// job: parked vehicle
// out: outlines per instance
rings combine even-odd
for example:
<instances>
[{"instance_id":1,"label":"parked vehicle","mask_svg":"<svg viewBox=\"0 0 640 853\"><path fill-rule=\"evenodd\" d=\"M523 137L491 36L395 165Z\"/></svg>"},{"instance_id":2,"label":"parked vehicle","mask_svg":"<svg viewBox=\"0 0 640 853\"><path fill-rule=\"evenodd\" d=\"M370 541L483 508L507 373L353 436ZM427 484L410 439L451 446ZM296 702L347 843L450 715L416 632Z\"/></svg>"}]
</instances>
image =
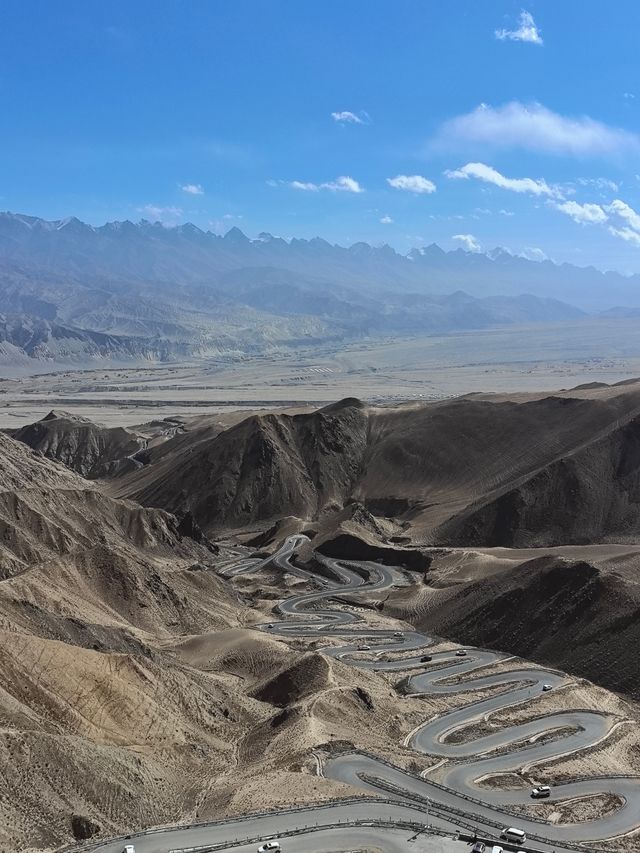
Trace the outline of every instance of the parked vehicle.
<instances>
[{"instance_id":1,"label":"parked vehicle","mask_svg":"<svg viewBox=\"0 0 640 853\"><path fill-rule=\"evenodd\" d=\"M473 846L471 850L471 853L484 853L486 846L483 842L477 841L476 841Z\"/></svg>"},{"instance_id":2,"label":"parked vehicle","mask_svg":"<svg viewBox=\"0 0 640 853\"><path fill-rule=\"evenodd\" d=\"M135 849L134 845L128 844L126 845L125 845L123 853L135 853Z\"/></svg>"},{"instance_id":3,"label":"parked vehicle","mask_svg":"<svg viewBox=\"0 0 640 853\"><path fill-rule=\"evenodd\" d=\"M525 832L517 828L512 827L506 828L501 832L501 838L510 841L523 844L526 842L526 836Z\"/></svg>"},{"instance_id":4,"label":"parked vehicle","mask_svg":"<svg viewBox=\"0 0 640 853\"><path fill-rule=\"evenodd\" d=\"M532 790L531 795L532 798L542 798L549 797L551 793L551 789L550 786L544 785L535 788Z\"/></svg>"},{"instance_id":5,"label":"parked vehicle","mask_svg":"<svg viewBox=\"0 0 640 853\"><path fill-rule=\"evenodd\" d=\"M498 845L493 845L491 853L504 853L504 849L502 846Z\"/></svg>"},{"instance_id":6,"label":"parked vehicle","mask_svg":"<svg viewBox=\"0 0 640 853\"><path fill-rule=\"evenodd\" d=\"M544 692L545 692L549 691L553 689L553 687L551 684L547 683L545 683L542 688Z\"/></svg>"}]
</instances>

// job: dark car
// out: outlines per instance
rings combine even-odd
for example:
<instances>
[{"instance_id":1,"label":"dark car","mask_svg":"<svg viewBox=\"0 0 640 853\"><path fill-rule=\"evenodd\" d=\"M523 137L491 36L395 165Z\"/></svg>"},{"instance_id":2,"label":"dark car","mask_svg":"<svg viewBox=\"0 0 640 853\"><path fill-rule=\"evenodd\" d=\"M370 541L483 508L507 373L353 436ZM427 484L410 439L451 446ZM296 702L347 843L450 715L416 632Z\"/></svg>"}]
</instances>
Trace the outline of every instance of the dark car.
<instances>
[{"instance_id":1,"label":"dark car","mask_svg":"<svg viewBox=\"0 0 640 853\"><path fill-rule=\"evenodd\" d=\"M432 661L432 656L430 655L424 655L420 657L420 662L427 662Z\"/></svg>"}]
</instances>

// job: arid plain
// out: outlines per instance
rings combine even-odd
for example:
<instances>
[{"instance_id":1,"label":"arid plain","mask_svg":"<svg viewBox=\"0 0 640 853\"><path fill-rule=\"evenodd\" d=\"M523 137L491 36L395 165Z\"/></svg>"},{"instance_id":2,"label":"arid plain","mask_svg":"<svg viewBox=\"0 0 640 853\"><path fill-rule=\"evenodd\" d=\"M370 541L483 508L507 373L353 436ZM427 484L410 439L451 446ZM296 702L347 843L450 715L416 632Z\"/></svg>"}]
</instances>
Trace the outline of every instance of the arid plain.
<instances>
[{"instance_id":1,"label":"arid plain","mask_svg":"<svg viewBox=\"0 0 640 853\"><path fill-rule=\"evenodd\" d=\"M349 395L375 403L429 400L479 391L524 391L566 388L594 381L612 383L640 375L640 325L637 320L600 318L576 323L554 323L408 338L374 339L338 347L326 345L243 358L224 358L160 365L145 362L138 365L88 362L83 370L40 363L38 374L27 376L18 368L3 368L0 383L0 427L15 427L41 418L52 408L61 408L110 426L128 426L156 418L305 405L321 405Z\"/></svg>"}]
</instances>

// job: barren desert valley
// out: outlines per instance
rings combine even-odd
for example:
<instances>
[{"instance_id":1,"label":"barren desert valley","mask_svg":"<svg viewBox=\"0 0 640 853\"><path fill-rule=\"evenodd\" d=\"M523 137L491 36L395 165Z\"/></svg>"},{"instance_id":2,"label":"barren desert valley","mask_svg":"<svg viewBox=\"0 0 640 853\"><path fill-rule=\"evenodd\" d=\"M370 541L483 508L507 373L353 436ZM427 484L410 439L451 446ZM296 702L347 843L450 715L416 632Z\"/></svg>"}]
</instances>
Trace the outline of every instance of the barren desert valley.
<instances>
[{"instance_id":1,"label":"barren desert valley","mask_svg":"<svg viewBox=\"0 0 640 853\"><path fill-rule=\"evenodd\" d=\"M120 853L130 843L138 853L252 849L270 841L315 852L412 849L451 853L474 844L538 851L633 851L640 842L638 569L640 562L640 326L633 310L574 309L549 297L431 296L413 297L414 267L403 257L370 249L369 271L390 263L408 293L389 302L379 281L369 295L301 277L296 268L319 250L313 241L276 247L289 271L243 266L272 243L137 226L107 229L0 215L2 290L8 306L0 349L0 519L0 850L74 850ZM455 252L436 256L451 276L461 263L497 274L498 264L541 278L536 263L499 254L477 258ZM161 325L150 300L125 298L161 262L166 276L187 280L179 306L170 286L158 283ZM320 246L331 276L362 276L363 262L328 244ZM215 264L232 268L204 310L202 275ZM550 266L561 287L575 277L587 288L596 272ZM438 313L438 328L417 331L407 304L424 319ZM500 837L511 826L522 837Z\"/></svg>"},{"instance_id":2,"label":"barren desert valley","mask_svg":"<svg viewBox=\"0 0 640 853\"><path fill-rule=\"evenodd\" d=\"M637 633L640 512L635 500L640 382L630 380L553 392L477 393L430 402L372 405L350 398L319 408L204 414L125 427L100 426L77 414L58 411L2 434L2 578L0 582L2 710L2 849L49 849L84 839L88 849L120 850L122 837L156 826L175 826L172 831L135 837L136 850L164 850L223 845L272 833L281 837L315 823L324 828L309 843L327 845L332 825L347 820L356 847L430 824L438 833L497 837L504 823L524 827L534 850L634 850L637 843L639 727ZM532 800L530 790L550 784L551 799Z\"/></svg>"}]
</instances>

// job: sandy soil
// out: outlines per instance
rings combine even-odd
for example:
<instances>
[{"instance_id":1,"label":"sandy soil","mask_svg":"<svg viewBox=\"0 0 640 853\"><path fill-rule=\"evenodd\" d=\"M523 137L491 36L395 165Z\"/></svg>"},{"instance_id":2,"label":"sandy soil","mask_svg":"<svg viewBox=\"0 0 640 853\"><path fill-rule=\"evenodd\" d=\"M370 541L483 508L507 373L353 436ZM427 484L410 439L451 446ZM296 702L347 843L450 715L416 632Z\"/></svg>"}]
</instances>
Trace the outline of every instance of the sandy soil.
<instances>
[{"instance_id":1,"label":"sandy soil","mask_svg":"<svg viewBox=\"0 0 640 853\"><path fill-rule=\"evenodd\" d=\"M565 824L591 820L604 817L615 811L622 805L622 799L610 794L601 795L578 798L556 802L540 802L536 805L514 807L513 811L523 814L529 814L543 818L555 824Z\"/></svg>"},{"instance_id":2,"label":"sandy soil","mask_svg":"<svg viewBox=\"0 0 640 853\"><path fill-rule=\"evenodd\" d=\"M503 690L501 685L482 692L470 687L456 696L402 697L394 687L404 674L375 674L318 654L320 644L342 642L318 637L283 641L251 628L257 623L277 620L271 613L279 600L314 587L309 581L274 570L224 580L215 572L232 558L229 547L215 553L177 539L165 514L117 502L65 470L18 447L7 464L13 442L2 435L5 488L2 510L14 533L2 540L10 572L0 583L0 852L19 850L28 836L42 848L70 841L72 813L90 816L104 834L181 820L236 814L258 806L302 802L354 792L317 776L312 751L327 753L337 744L352 744L417 772L439 765L438 757L413 753L402 741L418 725L435 714ZM568 686L492 716L492 727L567 708L603 709L621 724L595 749L535 768L523 780L528 784L605 773L635 773L640 752L639 707L585 681L576 680ZM481 579L482 557L450 561L448 582L460 584L466 571ZM373 627L398 628L390 613L353 606L343 605ZM428 616L429 591L421 584L404 595ZM484 673L534 665L509 659L484 669ZM632 562L618 566L632 578ZM434 648L455 647L444 640ZM64 492L64 506L55 501Z\"/></svg>"}]
</instances>

